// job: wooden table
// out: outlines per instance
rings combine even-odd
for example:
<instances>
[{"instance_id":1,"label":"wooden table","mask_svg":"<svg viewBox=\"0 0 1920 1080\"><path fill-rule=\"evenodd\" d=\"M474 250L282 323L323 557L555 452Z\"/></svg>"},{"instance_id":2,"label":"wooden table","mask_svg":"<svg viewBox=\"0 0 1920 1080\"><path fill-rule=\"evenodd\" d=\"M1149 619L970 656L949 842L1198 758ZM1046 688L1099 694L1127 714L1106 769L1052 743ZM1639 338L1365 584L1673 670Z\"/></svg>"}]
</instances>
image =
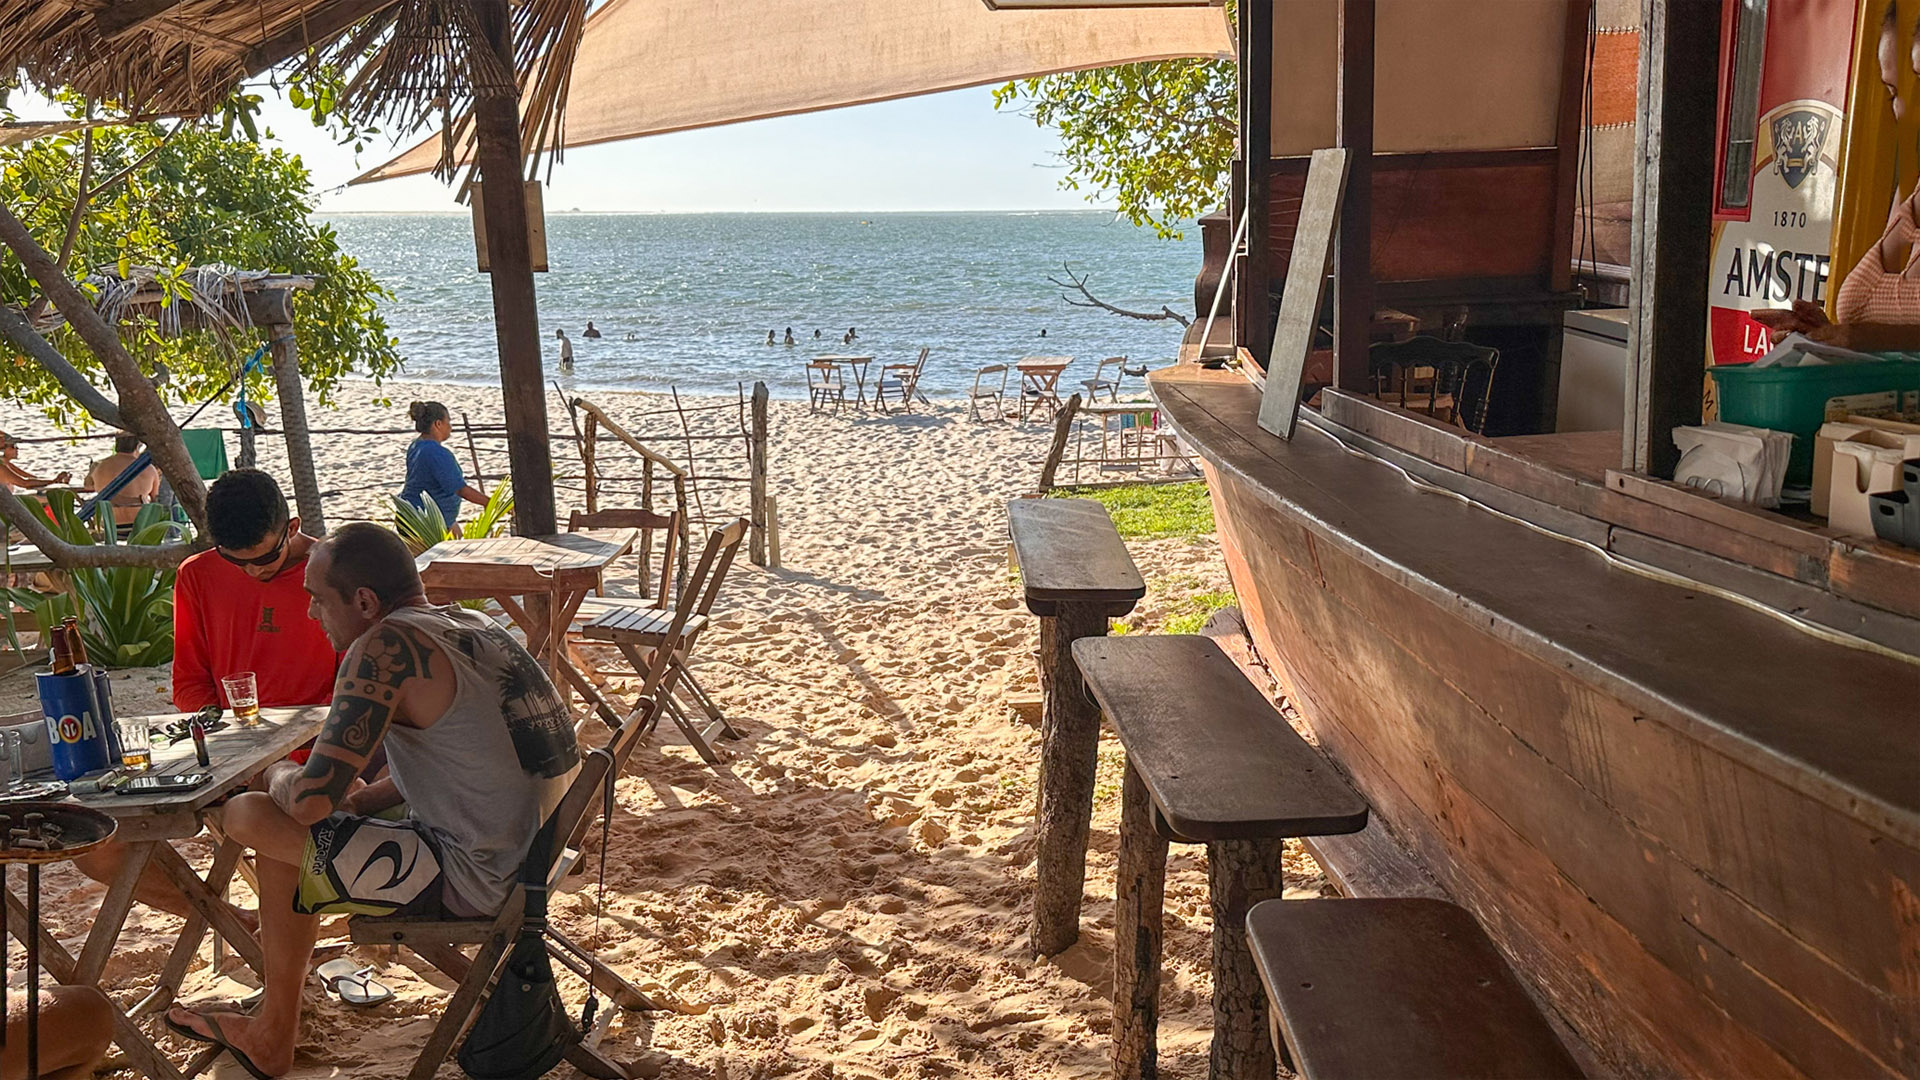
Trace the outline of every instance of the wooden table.
<instances>
[{"instance_id":1,"label":"wooden table","mask_svg":"<svg viewBox=\"0 0 1920 1080\"><path fill-rule=\"evenodd\" d=\"M856 382L856 406L865 408L864 389L864 377L874 357L869 355L842 355L834 354L814 357L815 362L828 362L846 365L853 370Z\"/></svg>"},{"instance_id":2,"label":"wooden table","mask_svg":"<svg viewBox=\"0 0 1920 1080\"><path fill-rule=\"evenodd\" d=\"M1057 384L1063 372L1074 359L1068 356L1027 356L1017 362L1015 366L1023 381L1021 416L1023 422L1045 402L1051 415L1056 414L1061 404L1057 392ZM1030 408L1025 404L1029 394L1034 398Z\"/></svg>"},{"instance_id":3,"label":"wooden table","mask_svg":"<svg viewBox=\"0 0 1920 1080\"><path fill-rule=\"evenodd\" d=\"M77 802L113 816L127 856L107 891L78 958L47 932L38 932L42 966L59 983L98 986L131 909L135 884L151 861L176 884L197 913L184 924L154 989L129 1011L113 1006L114 1039L135 1068L153 1080L182 1080L203 1070L220 1051L208 1047L183 1071L163 1055L140 1027L139 1020L170 1006L209 926L258 974L264 965L258 941L228 908L223 897L242 854L241 845L221 838L206 879L201 879L168 841L198 835L210 805L242 790L263 769L315 737L328 710L324 706L299 709L264 709L258 726L247 728L231 723L207 737L213 780L189 792L137 796L98 794L77 797ZM152 774L199 770L190 738L164 746L154 744ZM8 888L5 892L9 930L24 942L28 924L25 904ZM156 733L180 714L151 717Z\"/></svg>"},{"instance_id":4,"label":"wooden table","mask_svg":"<svg viewBox=\"0 0 1920 1080\"><path fill-rule=\"evenodd\" d=\"M446 541L421 554L415 561L430 599L439 604L468 599L489 599L498 603L525 635L527 650L546 664L557 688L574 687L612 724L621 718L573 661L566 646L566 631L587 593L600 585L604 567L633 549L640 531L636 529L599 529L535 537L509 537ZM522 604L519 597L539 597L542 603Z\"/></svg>"}]
</instances>

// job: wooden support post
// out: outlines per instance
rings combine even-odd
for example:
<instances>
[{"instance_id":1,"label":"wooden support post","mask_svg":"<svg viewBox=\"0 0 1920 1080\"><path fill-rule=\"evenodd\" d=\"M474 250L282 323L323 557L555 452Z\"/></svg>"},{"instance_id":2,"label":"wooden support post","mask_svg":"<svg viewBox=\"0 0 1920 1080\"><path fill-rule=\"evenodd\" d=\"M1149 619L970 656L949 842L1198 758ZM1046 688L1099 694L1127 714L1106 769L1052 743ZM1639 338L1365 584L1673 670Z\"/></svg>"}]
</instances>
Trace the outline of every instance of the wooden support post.
<instances>
[{"instance_id":1,"label":"wooden support post","mask_svg":"<svg viewBox=\"0 0 1920 1080\"><path fill-rule=\"evenodd\" d=\"M1639 77L1641 120L1637 129L1631 258L1628 369L1623 466L1670 479L1679 456L1671 435L1675 428L1702 421L1714 178L1712 169L1698 167L1715 159L1721 6L1692 0L1642 0Z\"/></svg>"},{"instance_id":2,"label":"wooden support post","mask_svg":"<svg viewBox=\"0 0 1920 1080\"><path fill-rule=\"evenodd\" d=\"M1335 279L1335 307L1336 385L1347 391L1364 392L1368 385L1368 351L1374 303L1371 257L1371 214L1375 63L1375 0L1341 0L1337 20L1340 45L1337 103L1337 141L1347 151L1347 187L1341 211Z\"/></svg>"},{"instance_id":3,"label":"wooden support post","mask_svg":"<svg viewBox=\"0 0 1920 1080\"><path fill-rule=\"evenodd\" d=\"M1240 90L1241 176L1239 185L1247 210L1246 249L1238 294L1244 309L1235 320L1239 331L1235 343L1246 348L1263 371L1270 365L1272 308L1271 135L1272 124L1274 0L1243 0L1241 7Z\"/></svg>"},{"instance_id":4,"label":"wooden support post","mask_svg":"<svg viewBox=\"0 0 1920 1080\"><path fill-rule=\"evenodd\" d=\"M555 500L538 317L529 240L526 195L521 179L522 159L517 92L488 89L476 65L474 114L476 133L475 159L482 184L483 207L513 492L515 532L520 535L546 535L556 532ZM511 23L507 0L473 0L473 7L495 56L511 70L514 63Z\"/></svg>"},{"instance_id":5,"label":"wooden support post","mask_svg":"<svg viewBox=\"0 0 1920 1080\"><path fill-rule=\"evenodd\" d=\"M689 571L689 553L691 546L691 524L686 486L686 476L681 473L674 473L673 480L676 510L679 516L679 539L675 583L676 593L685 587Z\"/></svg>"},{"instance_id":6,"label":"wooden support post","mask_svg":"<svg viewBox=\"0 0 1920 1080\"><path fill-rule=\"evenodd\" d=\"M1113 1073L1117 1080L1150 1080L1157 1075L1157 1009L1162 956L1164 893L1168 841L1155 829L1153 806L1144 782L1129 760L1123 778L1114 922Z\"/></svg>"},{"instance_id":7,"label":"wooden support post","mask_svg":"<svg viewBox=\"0 0 1920 1080\"><path fill-rule=\"evenodd\" d=\"M1040 678L1044 701L1036 831L1037 883L1031 930L1031 949L1035 956L1056 955L1078 941L1078 922L1085 881L1085 855L1090 824L1100 725L1100 711L1088 698L1070 648L1076 639L1107 635L1109 619L1102 606L1060 602L1055 615L1039 618Z\"/></svg>"},{"instance_id":8,"label":"wooden support post","mask_svg":"<svg viewBox=\"0 0 1920 1080\"><path fill-rule=\"evenodd\" d=\"M598 420L590 412L585 419L582 446L584 497L585 509L590 513L597 512L598 507L597 492L597 452ZM651 509L650 504L643 503L643 508ZM649 461L648 470L650 476L651 465Z\"/></svg>"},{"instance_id":9,"label":"wooden support post","mask_svg":"<svg viewBox=\"0 0 1920 1080\"><path fill-rule=\"evenodd\" d=\"M768 495L765 500L767 525L768 559L768 568L777 569L782 565L780 545L780 532L776 496Z\"/></svg>"},{"instance_id":10,"label":"wooden support post","mask_svg":"<svg viewBox=\"0 0 1920 1080\"><path fill-rule=\"evenodd\" d=\"M1247 938L1247 913L1255 903L1282 897L1284 890L1282 860L1284 841L1277 839L1215 841L1208 843L1209 892L1213 923L1213 1034L1210 1057L1210 1077L1231 1080L1266 1080L1275 1076L1276 1060L1268 1025L1266 995Z\"/></svg>"},{"instance_id":11,"label":"wooden support post","mask_svg":"<svg viewBox=\"0 0 1920 1080\"><path fill-rule=\"evenodd\" d=\"M749 555L752 563L763 567L768 565L768 516L767 509L769 425L769 393L765 382L756 381L751 398L750 476L750 522Z\"/></svg>"},{"instance_id":12,"label":"wooden support post","mask_svg":"<svg viewBox=\"0 0 1920 1080\"><path fill-rule=\"evenodd\" d=\"M1071 434L1073 423L1082 403L1081 395L1076 392L1068 400L1055 419L1055 428L1049 450L1043 464L1038 486L1039 493L1044 495L1053 489L1058 469Z\"/></svg>"}]
</instances>

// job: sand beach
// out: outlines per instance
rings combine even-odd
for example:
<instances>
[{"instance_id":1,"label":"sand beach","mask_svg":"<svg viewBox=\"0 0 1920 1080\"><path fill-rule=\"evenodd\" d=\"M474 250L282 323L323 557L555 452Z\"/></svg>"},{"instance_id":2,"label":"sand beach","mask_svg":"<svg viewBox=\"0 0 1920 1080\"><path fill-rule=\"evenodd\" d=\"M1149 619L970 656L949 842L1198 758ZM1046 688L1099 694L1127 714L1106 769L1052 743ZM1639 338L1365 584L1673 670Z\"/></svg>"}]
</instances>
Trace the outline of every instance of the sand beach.
<instances>
[{"instance_id":1,"label":"sand beach","mask_svg":"<svg viewBox=\"0 0 1920 1080\"><path fill-rule=\"evenodd\" d=\"M780 502L783 566L776 571L738 562L694 669L745 733L716 770L666 731L642 748L618 785L603 895L598 897L599 831L589 841L584 869L553 902L553 918L671 1010L622 1016L608 1045L658 1077L1095 1077L1107 1074L1113 859L1121 756L1116 742L1103 742L1082 943L1059 957L1034 962L1023 951L1030 891L1037 727L1008 708L1008 695L1035 692L1036 620L1024 610L1006 552L1005 501L1034 487L1047 427L968 423L961 403L939 402L910 416L810 415L805 402L772 403L771 485ZM346 1006L311 984L296 1077L402 1077L438 1015L449 984L406 951L353 949L398 996L369 1010ZM1167 970L1160 1061L1168 1076L1204 1075L1209 1024L1208 915L1203 850L1175 846L1167 886ZM399 486L405 435L316 437L329 520L389 519L384 493ZM1127 626L1155 630L1195 594L1230 588L1212 537L1132 541L1150 593ZM401 428L408 399L435 398L476 419L501 415L497 387L348 384L334 409L314 409L316 428ZM137 907L106 978L124 1004L140 998L163 963L175 921ZM49 926L77 946L105 889L65 869L46 877ZM215 973L206 949L184 989L187 1000L243 997L253 976L234 960ZM124 700L148 711L167 711L165 669L120 672ZM21 463L42 471L80 467L88 449L28 443ZM604 392L591 397L617 419L658 409L659 395ZM53 433L35 414L0 405L0 427L21 438ZM1289 893L1325 888L1311 860L1289 848ZM18 672L0 684L8 712L31 708L31 679ZM262 439L261 465L285 477L278 439ZM636 576L630 560L608 575L613 592L630 592ZM741 492L713 488L713 506L745 505ZM322 946L345 939L338 919L322 928ZM578 471L570 447L555 444L562 472ZM563 976L563 993L577 1009L583 988ZM202 865L210 854L203 839L185 847ZM244 1075L228 1060L211 1075ZM554 431L568 424L555 399ZM181 1060L188 1046L162 1040Z\"/></svg>"}]
</instances>

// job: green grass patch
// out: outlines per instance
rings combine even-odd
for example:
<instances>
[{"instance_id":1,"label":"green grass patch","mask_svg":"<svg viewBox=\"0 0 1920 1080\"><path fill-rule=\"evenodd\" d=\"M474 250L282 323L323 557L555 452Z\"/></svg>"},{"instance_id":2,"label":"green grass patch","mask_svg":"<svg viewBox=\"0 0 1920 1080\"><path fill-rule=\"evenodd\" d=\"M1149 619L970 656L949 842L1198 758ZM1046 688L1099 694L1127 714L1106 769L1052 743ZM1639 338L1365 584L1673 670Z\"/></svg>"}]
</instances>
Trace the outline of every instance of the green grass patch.
<instances>
[{"instance_id":1,"label":"green grass patch","mask_svg":"<svg viewBox=\"0 0 1920 1080\"><path fill-rule=\"evenodd\" d=\"M1213 510L1205 482L1196 481L1175 484L1141 485L1106 488L1058 488L1052 494L1057 497L1079 497L1097 500L1107 507L1121 536L1126 539L1145 539L1167 537L1197 538L1215 533Z\"/></svg>"},{"instance_id":2,"label":"green grass patch","mask_svg":"<svg viewBox=\"0 0 1920 1080\"><path fill-rule=\"evenodd\" d=\"M1167 634L1197 634L1212 614L1235 603L1237 599L1231 590L1212 590L1183 597L1174 606L1164 623L1162 631Z\"/></svg>"}]
</instances>

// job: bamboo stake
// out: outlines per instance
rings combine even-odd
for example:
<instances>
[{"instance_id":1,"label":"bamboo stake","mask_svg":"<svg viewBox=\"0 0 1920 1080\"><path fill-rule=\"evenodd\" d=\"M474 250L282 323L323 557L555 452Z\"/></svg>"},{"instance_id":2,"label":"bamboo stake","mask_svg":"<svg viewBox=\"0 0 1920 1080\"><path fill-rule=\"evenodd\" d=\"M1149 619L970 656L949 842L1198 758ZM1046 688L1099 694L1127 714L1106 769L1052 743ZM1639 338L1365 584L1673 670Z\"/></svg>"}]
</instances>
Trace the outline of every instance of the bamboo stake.
<instances>
[{"instance_id":1,"label":"bamboo stake","mask_svg":"<svg viewBox=\"0 0 1920 1080\"><path fill-rule=\"evenodd\" d=\"M482 478L482 470L475 443L472 428L466 412L462 411L462 424L465 431L465 436L474 470L474 480L478 489L485 496L485 489L478 486Z\"/></svg>"}]
</instances>

